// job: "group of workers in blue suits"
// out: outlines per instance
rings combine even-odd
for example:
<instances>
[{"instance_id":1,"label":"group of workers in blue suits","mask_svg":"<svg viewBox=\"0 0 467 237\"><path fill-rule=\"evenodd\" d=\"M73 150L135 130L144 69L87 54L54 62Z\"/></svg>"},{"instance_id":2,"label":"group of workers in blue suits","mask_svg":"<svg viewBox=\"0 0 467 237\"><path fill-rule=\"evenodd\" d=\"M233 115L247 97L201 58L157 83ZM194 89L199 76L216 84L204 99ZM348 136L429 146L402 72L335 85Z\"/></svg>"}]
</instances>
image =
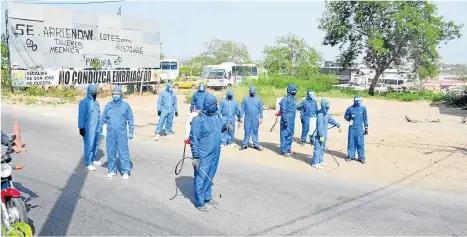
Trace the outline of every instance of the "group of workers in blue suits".
<instances>
[{"instance_id":1,"label":"group of workers in blue suits","mask_svg":"<svg viewBox=\"0 0 467 237\"><path fill-rule=\"evenodd\" d=\"M261 152L264 148L259 144L258 131L263 119L263 104L261 100L256 94L256 88L252 85L249 89L249 95L244 98L240 105L234 98L233 92L229 90L219 106L215 96L207 92L204 84L200 83L198 89L193 96L189 112L197 111L200 113L191 121L190 139L193 158L195 206L202 211L207 211L205 204L215 202L212 198L212 183L218 166L221 148L225 146L234 146L236 122L244 123L244 139L239 150L244 150L249 147L251 138L253 147ZM96 99L97 89L95 85L90 85L87 90L87 96L79 103L78 127L84 142L85 165L88 170L95 170L94 165L101 165L95 158L104 123L108 125L106 140L109 167L108 179L116 174L116 154L119 153L121 173L124 179L128 179L130 174L130 158L128 148L128 140L133 138L134 130L133 114L129 104L122 100L123 94L120 87L114 87L112 94L112 101L105 106L104 112L100 115L100 106ZM308 141L314 145L313 153L312 166L319 169L326 165L324 159L329 125L336 126L342 133L342 127L330 114L330 103L328 99L322 97L319 109L313 90L307 90L306 99L298 105L296 96L298 89L295 85L291 84L287 87L287 95L280 101L280 151L282 155L288 157L292 155L292 145L295 126L296 111L300 110L300 119L302 124L301 141L302 146ZM364 135L368 135L368 121L366 108L362 104L362 98L357 95L354 99L354 104L346 109L344 119L350 123L348 133L348 156L347 161L355 160L355 154L358 150L358 161L365 165L364 144ZM166 135L173 135L172 127L174 116L178 116L177 98L171 84L167 83L166 90L160 94L157 104L157 110L160 117L155 133L157 141L164 126Z\"/></svg>"},{"instance_id":2,"label":"group of workers in blue suits","mask_svg":"<svg viewBox=\"0 0 467 237\"><path fill-rule=\"evenodd\" d=\"M106 142L108 165L108 171L107 178L111 178L117 174L117 152L120 163L120 173L125 180L129 179L131 166L128 144L128 140L132 139L134 135L134 124L133 113L131 107L127 102L123 101L123 93L121 88L117 86L112 91L112 101L107 103L102 114L100 112L100 105L97 100L97 86L92 84L87 87L87 96L81 100L79 104L78 119L79 134L83 137L84 147L84 160L86 169L92 171L96 170L96 166L101 165L101 162L96 159L100 139L102 135L104 125L107 125L106 138Z\"/></svg>"},{"instance_id":3,"label":"group of workers in blue suits","mask_svg":"<svg viewBox=\"0 0 467 237\"><path fill-rule=\"evenodd\" d=\"M330 102L326 97L321 99L321 107L318 111L318 106L313 91L308 90L306 99L297 106L296 103L296 97L297 89L295 85L290 84L287 89L287 96L282 99L280 103L280 114L281 118L280 135L280 151L282 155L288 157L292 154L291 149L293 138L295 123L295 110L300 110L300 118L302 123L301 144L307 143L307 137L310 136L310 143L314 145L312 162L312 166L318 169L321 169L328 164L324 160L324 153L326 148L327 137L329 126L337 127L342 133L342 126L329 114ZM364 144L364 135L368 135L368 120L366 108L362 104L362 97L357 94L354 98L354 104L347 108L344 118L350 123L348 135L348 156L347 161L355 160L355 152L358 151L358 161L365 165ZM310 125L314 125L314 129L310 131ZM316 124L310 124L311 121Z\"/></svg>"}]
</instances>

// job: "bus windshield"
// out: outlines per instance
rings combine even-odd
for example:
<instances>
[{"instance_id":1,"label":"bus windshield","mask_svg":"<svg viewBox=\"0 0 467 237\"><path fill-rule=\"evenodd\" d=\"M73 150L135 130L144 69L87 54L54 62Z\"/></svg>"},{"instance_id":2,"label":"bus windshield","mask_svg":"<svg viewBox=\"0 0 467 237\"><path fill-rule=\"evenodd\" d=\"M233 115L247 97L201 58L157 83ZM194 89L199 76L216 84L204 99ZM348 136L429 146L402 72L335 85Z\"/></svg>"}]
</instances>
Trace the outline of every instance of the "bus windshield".
<instances>
[{"instance_id":1,"label":"bus windshield","mask_svg":"<svg viewBox=\"0 0 467 237\"><path fill-rule=\"evenodd\" d=\"M223 69L214 69L210 71L208 75L207 79L222 79L224 78L225 70Z\"/></svg>"},{"instance_id":2,"label":"bus windshield","mask_svg":"<svg viewBox=\"0 0 467 237\"><path fill-rule=\"evenodd\" d=\"M209 73L212 68L213 67L203 67L202 71L200 75L200 76L202 79L207 78L207 77Z\"/></svg>"},{"instance_id":3,"label":"bus windshield","mask_svg":"<svg viewBox=\"0 0 467 237\"><path fill-rule=\"evenodd\" d=\"M170 61L162 61L161 64L161 69L164 70L178 70L178 63L173 61L169 62Z\"/></svg>"},{"instance_id":4,"label":"bus windshield","mask_svg":"<svg viewBox=\"0 0 467 237\"><path fill-rule=\"evenodd\" d=\"M178 70L178 66L177 62L170 62L170 69L173 70Z\"/></svg>"},{"instance_id":5,"label":"bus windshield","mask_svg":"<svg viewBox=\"0 0 467 237\"><path fill-rule=\"evenodd\" d=\"M161 69L164 70L170 70L170 62L161 62Z\"/></svg>"}]
</instances>

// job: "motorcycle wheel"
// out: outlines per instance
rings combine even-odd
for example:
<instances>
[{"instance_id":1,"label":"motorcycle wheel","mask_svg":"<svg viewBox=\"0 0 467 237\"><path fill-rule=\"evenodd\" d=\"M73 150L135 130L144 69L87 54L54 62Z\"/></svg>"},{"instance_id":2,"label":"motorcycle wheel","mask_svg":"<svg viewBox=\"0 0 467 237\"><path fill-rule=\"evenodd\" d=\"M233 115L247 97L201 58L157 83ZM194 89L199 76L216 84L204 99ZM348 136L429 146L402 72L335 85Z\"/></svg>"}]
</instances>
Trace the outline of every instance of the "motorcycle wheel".
<instances>
[{"instance_id":1,"label":"motorcycle wheel","mask_svg":"<svg viewBox=\"0 0 467 237\"><path fill-rule=\"evenodd\" d=\"M11 224L15 223L16 222L20 222L29 223L29 220L26 208L24 203L22 199L20 198L10 198L10 199L6 201L6 204L8 213L14 213L16 216L15 221L11 222Z\"/></svg>"}]
</instances>

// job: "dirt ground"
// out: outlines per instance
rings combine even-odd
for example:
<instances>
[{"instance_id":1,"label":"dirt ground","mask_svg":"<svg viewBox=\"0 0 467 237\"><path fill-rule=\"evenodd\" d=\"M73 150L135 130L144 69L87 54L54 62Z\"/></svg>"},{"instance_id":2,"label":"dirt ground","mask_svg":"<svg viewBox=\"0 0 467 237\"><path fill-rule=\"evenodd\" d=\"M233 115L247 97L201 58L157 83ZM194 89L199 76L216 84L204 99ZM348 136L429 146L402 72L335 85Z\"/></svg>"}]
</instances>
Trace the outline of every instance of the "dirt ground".
<instances>
[{"instance_id":1,"label":"dirt ground","mask_svg":"<svg viewBox=\"0 0 467 237\"><path fill-rule=\"evenodd\" d=\"M330 98L331 106L331 113L335 115L335 119L345 127L341 134L337 129L330 130L327 144L330 152L340 164L339 168L329 153L325 155L325 160L329 165L329 169L316 170L311 165L312 146L308 144L302 147L294 142L292 146L293 155L290 159L279 155L279 124L273 132L269 131L275 119L273 110L264 111L264 119L260 127L259 141L265 150L261 152L251 149L243 151L230 147L223 148L221 158L242 160L246 164L268 166L295 172L317 172L344 180L357 180L391 186L403 186L452 193L467 193L467 124L461 124L462 117L467 115L467 111L439 106L433 106L426 102L402 102L364 99L363 104L367 107L369 119L369 135L365 137L366 164L345 161L347 150L347 123L343 118L344 111L353 101L348 99ZM143 95L141 96L131 96L126 99L132 107L134 113L136 138L153 140L155 128L159 119L156 111L158 95ZM28 105L16 103L15 106L47 116L59 117L77 123L77 104L53 105ZM178 94L179 115L174 122L175 138L162 137L158 142L174 149L182 149L185 132L186 117L190 106L184 103L185 96ZM295 141L299 141L301 129L298 112L295 127ZM410 123L405 120L406 115L413 119L424 121L440 119L440 123L423 122L419 123ZM237 144L240 144L244 134L243 127L238 127L236 133ZM102 110L109 98L99 98ZM3 99L2 103L13 104L13 102Z\"/></svg>"}]
</instances>

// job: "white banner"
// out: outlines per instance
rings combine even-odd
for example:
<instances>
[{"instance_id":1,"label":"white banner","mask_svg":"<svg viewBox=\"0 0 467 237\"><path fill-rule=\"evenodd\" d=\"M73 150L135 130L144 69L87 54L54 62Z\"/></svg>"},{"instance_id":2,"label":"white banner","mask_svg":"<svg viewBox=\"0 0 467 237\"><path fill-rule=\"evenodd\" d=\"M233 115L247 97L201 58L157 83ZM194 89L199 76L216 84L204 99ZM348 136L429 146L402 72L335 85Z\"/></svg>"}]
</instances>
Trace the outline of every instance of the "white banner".
<instances>
[{"instance_id":1,"label":"white banner","mask_svg":"<svg viewBox=\"0 0 467 237\"><path fill-rule=\"evenodd\" d=\"M154 76L151 70L84 70L80 71L72 70L64 70L59 72L59 84L69 85L73 84L77 85L100 84L126 84L156 81L158 78Z\"/></svg>"}]
</instances>

